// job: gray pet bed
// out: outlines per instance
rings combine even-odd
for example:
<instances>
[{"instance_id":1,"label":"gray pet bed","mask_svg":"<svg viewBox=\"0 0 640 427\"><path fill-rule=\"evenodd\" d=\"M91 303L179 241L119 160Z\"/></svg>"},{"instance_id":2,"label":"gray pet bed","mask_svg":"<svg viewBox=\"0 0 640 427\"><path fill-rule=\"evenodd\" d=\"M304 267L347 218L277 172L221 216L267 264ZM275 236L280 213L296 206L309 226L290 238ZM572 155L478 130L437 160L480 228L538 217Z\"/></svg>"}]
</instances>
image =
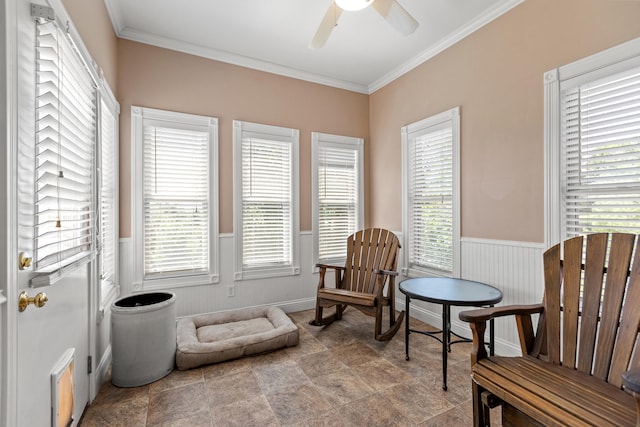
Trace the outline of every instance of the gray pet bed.
<instances>
[{"instance_id":1,"label":"gray pet bed","mask_svg":"<svg viewBox=\"0 0 640 427\"><path fill-rule=\"evenodd\" d=\"M298 329L287 315L278 307L262 307L237 310L227 312L203 314L179 319L177 323L177 340L176 363L179 370L184 370L210 364L297 345L299 341Z\"/></svg>"}]
</instances>

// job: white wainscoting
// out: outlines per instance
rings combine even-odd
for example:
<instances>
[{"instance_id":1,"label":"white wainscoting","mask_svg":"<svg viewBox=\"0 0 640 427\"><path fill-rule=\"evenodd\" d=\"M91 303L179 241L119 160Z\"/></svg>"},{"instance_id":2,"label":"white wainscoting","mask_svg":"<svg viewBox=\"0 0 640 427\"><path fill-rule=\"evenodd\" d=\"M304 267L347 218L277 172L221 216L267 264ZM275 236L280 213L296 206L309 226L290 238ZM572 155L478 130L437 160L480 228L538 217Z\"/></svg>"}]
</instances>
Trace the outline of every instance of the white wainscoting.
<instances>
[{"instance_id":1,"label":"white wainscoting","mask_svg":"<svg viewBox=\"0 0 640 427\"><path fill-rule=\"evenodd\" d=\"M317 285L317 273L312 273L312 237L310 232L301 232L300 237L300 275L250 280L234 281L233 235L224 233L220 237L220 283L197 286L166 288L177 295L176 308L177 317L203 313L230 310L238 308L271 305L279 306L286 312L295 312L315 307L315 297ZM133 294L132 283L132 240L123 237L120 241L120 274L121 296ZM229 286L234 287L234 296L227 296Z\"/></svg>"},{"instance_id":2,"label":"white wainscoting","mask_svg":"<svg viewBox=\"0 0 640 427\"><path fill-rule=\"evenodd\" d=\"M317 273L312 272L312 237L310 232L300 233L301 262L301 275L266 279L233 281L233 235L224 233L220 238L220 283L189 287L168 288L177 295L177 316L186 316L200 313L223 311L237 308L270 305L277 305L287 312L292 312L314 308L317 282ZM543 282L542 257L544 246L540 243L535 243L463 238L461 242L461 278L490 284L502 290L504 297L500 305L537 303L542 300ZM500 354L513 355L520 353L515 321L512 317L496 320L496 351ZM131 275L132 246L130 238L121 238L120 243L120 273L121 297L133 293ZM411 316L436 326L441 325L441 306L412 300ZM468 325L457 318L462 308L453 307L452 312L452 331L469 338L470 332ZM397 292L397 309L405 309L404 294ZM235 297L227 296L229 286L235 286Z\"/></svg>"},{"instance_id":3,"label":"white wainscoting","mask_svg":"<svg viewBox=\"0 0 640 427\"><path fill-rule=\"evenodd\" d=\"M543 282L542 254L545 246L540 243L535 243L463 238L461 242L461 275L463 279L478 281L495 286L503 292L503 301L498 305L517 304L532 304L542 302ZM496 353L506 355L520 355L520 349L515 321L513 317L495 320ZM442 326L441 315L441 306L414 300L411 304L411 316L438 327ZM451 320L452 330L461 336L470 337L470 327L458 319L458 313L466 308L452 307ZM397 309L404 309L405 305L404 295L398 292Z\"/></svg>"}]
</instances>

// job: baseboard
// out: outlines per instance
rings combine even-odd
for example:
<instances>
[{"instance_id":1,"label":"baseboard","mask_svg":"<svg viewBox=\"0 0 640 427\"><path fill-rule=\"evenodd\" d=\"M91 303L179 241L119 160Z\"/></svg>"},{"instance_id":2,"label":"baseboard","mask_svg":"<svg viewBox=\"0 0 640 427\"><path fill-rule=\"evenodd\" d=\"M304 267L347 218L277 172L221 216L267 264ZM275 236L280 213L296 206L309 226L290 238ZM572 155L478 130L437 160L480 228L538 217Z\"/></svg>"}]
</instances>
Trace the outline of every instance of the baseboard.
<instances>
[{"instance_id":1,"label":"baseboard","mask_svg":"<svg viewBox=\"0 0 640 427\"><path fill-rule=\"evenodd\" d=\"M436 313L419 306L411 304L411 308L410 313L412 317L440 329L442 328L442 317L440 313ZM495 336L495 353L499 355L508 356L520 356L521 352L519 347L515 346L510 342ZM468 324L452 318L451 323L451 331L464 338L471 338L471 332ZM405 299L396 298L396 310L402 311L406 309ZM487 343L489 339L488 331L485 339Z\"/></svg>"},{"instance_id":2,"label":"baseboard","mask_svg":"<svg viewBox=\"0 0 640 427\"><path fill-rule=\"evenodd\" d=\"M242 307L242 309L251 308L259 308L263 307L276 306L282 309L286 313L290 313L307 310L315 308L316 298L315 296L311 298L307 298L296 300L286 301L269 304L265 304L257 305L246 307ZM228 312L233 311L239 308L235 308L233 309L221 310L215 312ZM178 318L191 317L189 316L178 316Z\"/></svg>"}]
</instances>

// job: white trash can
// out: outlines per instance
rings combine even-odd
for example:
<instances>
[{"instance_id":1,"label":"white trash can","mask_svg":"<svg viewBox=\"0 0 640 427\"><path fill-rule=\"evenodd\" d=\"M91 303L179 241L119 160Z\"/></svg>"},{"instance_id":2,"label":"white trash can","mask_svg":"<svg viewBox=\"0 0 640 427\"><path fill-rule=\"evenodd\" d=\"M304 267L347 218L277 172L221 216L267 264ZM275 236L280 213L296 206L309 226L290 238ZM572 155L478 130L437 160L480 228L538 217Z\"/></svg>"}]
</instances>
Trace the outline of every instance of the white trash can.
<instances>
[{"instance_id":1,"label":"white trash can","mask_svg":"<svg viewBox=\"0 0 640 427\"><path fill-rule=\"evenodd\" d=\"M134 387L144 385L155 381L169 374L174 369L176 346L176 314L175 305L176 295L170 292L152 292L125 297L117 300L111 306L112 346L112 365L111 380L114 385L122 387Z\"/></svg>"}]
</instances>

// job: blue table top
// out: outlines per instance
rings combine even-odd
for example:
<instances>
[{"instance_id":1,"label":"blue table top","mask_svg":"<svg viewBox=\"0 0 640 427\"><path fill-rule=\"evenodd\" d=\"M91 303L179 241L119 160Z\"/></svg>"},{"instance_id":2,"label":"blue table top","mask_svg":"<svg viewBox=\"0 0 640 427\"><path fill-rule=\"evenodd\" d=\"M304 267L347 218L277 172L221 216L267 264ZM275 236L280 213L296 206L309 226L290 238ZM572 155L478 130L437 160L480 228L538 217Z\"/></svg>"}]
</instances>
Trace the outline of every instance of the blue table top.
<instances>
[{"instance_id":1,"label":"blue table top","mask_svg":"<svg viewBox=\"0 0 640 427\"><path fill-rule=\"evenodd\" d=\"M483 283L461 279L449 278L433 278L417 278L407 279L401 282L399 286L400 291L412 298L434 303L455 305L458 306L473 306L492 305L501 301L503 296L500 290L492 286Z\"/></svg>"}]
</instances>

